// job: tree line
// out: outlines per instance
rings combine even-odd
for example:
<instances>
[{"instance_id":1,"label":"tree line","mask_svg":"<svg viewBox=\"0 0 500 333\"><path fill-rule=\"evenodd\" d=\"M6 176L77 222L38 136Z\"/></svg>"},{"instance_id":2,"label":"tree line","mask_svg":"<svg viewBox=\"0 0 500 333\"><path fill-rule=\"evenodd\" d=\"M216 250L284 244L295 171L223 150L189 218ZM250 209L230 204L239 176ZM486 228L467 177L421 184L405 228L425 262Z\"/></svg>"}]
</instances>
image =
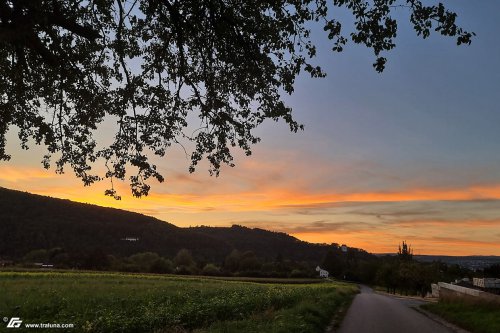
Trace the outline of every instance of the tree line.
<instances>
[{"instance_id":1,"label":"tree line","mask_svg":"<svg viewBox=\"0 0 500 333\"><path fill-rule=\"evenodd\" d=\"M351 248L343 249L337 244L332 244L328 252L316 261L299 261L286 258L280 253L274 254L274 258L257 256L253 251L241 251L234 249L221 261L210 261L201 256L194 256L190 250L181 249L172 257L162 256L154 252L141 252L122 257L109 254L98 248L86 253L74 254L67 253L61 248L31 250L17 263L21 266L33 267L34 263L50 263L54 268L81 269L145 273L194 275L299 278L319 277L314 268L319 264L322 268L328 270L331 278L367 284L384 288L387 292L408 295L418 295L424 297L431 289L431 284L441 281L452 281L459 278L481 276L500 277L498 264L485 268L483 272L475 272L455 264L451 265L440 262L423 263L415 260L410 246L404 241L395 255L375 256L361 249Z\"/></svg>"},{"instance_id":2,"label":"tree line","mask_svg":"<svg viewBox=\"0 0 500 333\"><path fill-rule=\"evenodd\" d=\"M312 262L285 259L279 254L272 260L259 257L252 251L245 251L233 250L220 262L210 262L201 257L195 257L188 249L180 249L175 256L171 257L162 256L154 252L141 252L128 256L121 257L105 253L102 249L98 248L91 251L74 254L64 252L63 248L53 248L51 249L39 249L28 252L16 265L31 268L44 264L54 268L69 269L107 270L112 271L169 274L222 276L282 277L311 277L316 276Z\"/></svg>"},{"instance_id":3,"label":"tree line","mask_svg":"<svg viewBox=\"0 0 500 333\"><path fill-rule=\"evenodd\" d=\"M467 277L471 278L473 275L478 274L466 268L461 267L458 265L450 265L437 261L430 263L424 263L417 261L413 258L413 252L410 245L403 241L399 247L396 255L388 255L380 257L372 256L361 256L359 251L348 248L347 252L343 253L338 247L331 250L327 253L322 263L322 268L328 270L331 277L383 287L388 292L409 295L417 295L424 296L431 291L431 284L441 281L452 281L456 279Z\"/></svg>"}]
</instances>

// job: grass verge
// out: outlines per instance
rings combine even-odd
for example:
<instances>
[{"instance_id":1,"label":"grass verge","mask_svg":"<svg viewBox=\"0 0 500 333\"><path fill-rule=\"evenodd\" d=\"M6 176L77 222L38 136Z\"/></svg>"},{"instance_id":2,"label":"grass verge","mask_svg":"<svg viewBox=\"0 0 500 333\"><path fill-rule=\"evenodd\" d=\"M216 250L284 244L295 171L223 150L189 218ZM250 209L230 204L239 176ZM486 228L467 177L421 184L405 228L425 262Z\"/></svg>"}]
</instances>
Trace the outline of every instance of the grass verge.
<instances>
[{"instance_id":1,"label":"grass verge","mask_svg":"<svg viewBox=\"0 0 500 333\"><path fill-rule=\"evenodd\" d=\"M435 314L456 325L474 333L496 333L500 332L500 306L492 304L472 304L461 302L445 302L441 301L436 303L422 305L422 308Z\"/></svg>"}]
</instances>

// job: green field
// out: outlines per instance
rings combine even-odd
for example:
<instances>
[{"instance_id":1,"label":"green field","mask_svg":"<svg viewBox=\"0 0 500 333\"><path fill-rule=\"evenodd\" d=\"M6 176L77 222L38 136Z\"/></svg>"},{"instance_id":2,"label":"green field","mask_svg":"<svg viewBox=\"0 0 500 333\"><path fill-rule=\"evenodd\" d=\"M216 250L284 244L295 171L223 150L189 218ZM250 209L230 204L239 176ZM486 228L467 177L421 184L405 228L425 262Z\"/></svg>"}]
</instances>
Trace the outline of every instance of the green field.
<instances>
[{"instance_id":1,"label":"green field","mask_svg":"<svg viewBox=\"0 0 500 333\"><path fill-rule=\"evenodd\" d=\"M75 324L72 332L259 332L323 332L333 317L349 304L357 289L354 285L335 283L296 284L272 283L265 283L153 275L136 275L112 273L0 272L0 318L19 317L23 322L21 329L27 323ZM5 323L0 323L0 331L10 331ZM31 328L14 331L33 331Z\"/></svg>"},{"instance_id":2,"label":"green field","mask_svg":"<svg viewBox=\"0 0 500 333\"><path fill-rule=\"evenodd\" d=\"M473 333L496 333L500 332L500 305L488 304L470 304L462 302L440 302L422 306L424 309L434 313L447 320Z\"/></svg>"}]
</instances>

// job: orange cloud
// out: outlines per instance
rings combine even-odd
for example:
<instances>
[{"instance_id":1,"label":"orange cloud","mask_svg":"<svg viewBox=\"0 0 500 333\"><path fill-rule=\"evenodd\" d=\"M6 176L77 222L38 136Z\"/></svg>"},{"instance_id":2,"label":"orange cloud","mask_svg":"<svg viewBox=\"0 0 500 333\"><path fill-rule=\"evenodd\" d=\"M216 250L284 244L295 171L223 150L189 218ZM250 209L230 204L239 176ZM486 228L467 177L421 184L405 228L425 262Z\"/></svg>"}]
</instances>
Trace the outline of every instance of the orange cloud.
<instances>
[{"instance_id":1,"label":"orange cloud","mask_svg":"<svg viewBox=\"0 0 500 333\"><path fill-rule=\"evenodd\" d=\"M339 202L396 202L419 201L442 201L447 200L452 201L500 199L500 185L487 186L452 189L409 189L405 191L381 192L338 193L323 194L317 195L316 194L308 195L296 193L292 194L279 193L275 199L267 201L266 204L277 206L292 207L300 207L313 208L330 203Z\"/></svg>"},{"instance_id":2,"label":"orange cloud","mask_svg":"<svg viewBox=\"0 0 500 333\"><path fill-rule=\"evenodd\" d=\"M222 181L219 187L212 184L205 186L197 180L193 180L193 184L204 187L203 191L198 192L195 187L189 189L189 192L179 190L172 193L161 193L153 189L148 197L138 200L129 196L129 189L126 184L118 183L118 190L124 195L122 203L117 203L113 200L103 196L104 189L109 185L105 182L97 184L89 188L85 188L71 175L58 175L42 170L31 168L4 168L0 171L0 181L20 183L24 182L25 186L15 186L35 193L56 196L78 201L114 207L119 206L123 208L138 211L145 208L162 207L175 211L206 212L206 211L237 212L285 210L292 211L300 209L315 210L322 210L339 204L351 202L361 203L382 202L441 201L492 200L500 200L500 185L479 186L451 189L428 188L422 189L410 189L398 191L343 193L316 193L312 190L308 191L294 188L288 188L274 184L261 189L235 188ZM32 183L33 179L48 179L55 178L59 180L56 186L45 182L36 185ZM186 182L185 177L175 176L171 183L167 184L168 188L179 188L175 181ZM127 208L122 204L127 201Z\"/></svg>"},{"instance_id":3,"label":"orange cloud","mask_svg":"<svg viewBox=\"0 0 500 333\"><path fill-rule=\"evenodd\" d=\"M398 244L405 240L412 244L417 254L469 255L473 254L486 255L500 255L500 235L497 231L500 227L500 220L424 221L414 221L410 223L396 223L387 225L375 220L368 222L318 220L320 221L295 222L268 221L260 223L256 221L243 222L242 224L251 227L259 227L288 233L302 240L317 243L344 243L350 246L361 248L371 252L380 253L395 253Z\"/></svg>"},{"instance_id":4,"label":"orange cloud","mask_svg":"<svg viewBox=\"0 0 500 333\"><path fill-rule=\"evenodd\" d=\"M484 241L451 237L432 236L430 232L428 237L404 237L386 230L376 231L363 230L365 231L347 232L338 231L334 232L304 233L292 233L293 236L305 241L317 243L335 243L346 244L351 247L361 248L373 253L395 253L399 244L405 239L412 246L415 254L434 254L458 256L461 255L500 255L500 243L493 241Z\"/></svg>"},{"instance_id":5,"label":"orange cloud","mask_svg":"<svg viewBox=\"0 0 500 333\"><path fill-rule=\"evenodd\" d=\"M208 206L212 209L239 211L264 211L278 209L317 209L328 208L330 204L350 202L398 202L421 201L446 201L485 200L500 200L500 185L494 185L489 187L477 187L457 189L411 189L406 191L394 192L339 193L329 193L325 194L307 193L276 188L271 188L261 191L251 191L235 193L215 194L206 193L205 195L189 194L162 194L152 193L148 199L166 205L178 207L189 207L195 210L200 209L205 210Z\"/></svg>"},{"instance_id":6,"label":"orange cloud","mask_svg":"<svg viewBox=\"0 0 500 333\"><path fill-rule=\"evenodd\" d=\"M0 181L16 183L20 181L27 181L35 179L45 179L57 177L54 173L41 168L28 168L10 167L2 166L0 169Z\"/></svg>"},{"instance_id":7,"label":"orange cloud","mask_svg":"<svg viewBox=\"0 0 500 333\"><path fill-rule=\"evenodd\" d=\"M496 219L478 220L480 219L472 220L468 219L464 220L449 219L447 220L426 220L422 221L418 220L407 221L403 221L391 223L391 227L402 228L414 228L415 226L422 227L450 227L463 229L472 228L470 229L487 228L496 227L500 228L500 219Z\"/></svg>"}]
</instances>

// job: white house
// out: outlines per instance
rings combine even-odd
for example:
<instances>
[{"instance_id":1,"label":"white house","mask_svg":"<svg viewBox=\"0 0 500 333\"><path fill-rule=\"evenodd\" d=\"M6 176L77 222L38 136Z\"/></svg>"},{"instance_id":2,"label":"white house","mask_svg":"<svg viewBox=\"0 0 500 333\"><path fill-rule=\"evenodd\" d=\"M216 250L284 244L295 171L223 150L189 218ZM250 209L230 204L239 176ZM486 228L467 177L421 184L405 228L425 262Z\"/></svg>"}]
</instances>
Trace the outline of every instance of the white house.
<instances>
[{"instance_id":1,"label":"white house","mask_svg":"<svg viewBox=\"0 0 500 333\"><path fill-rule=\"evenodd\" d=\"M127 241L134 242L139 241L139 238L137 237L124 237L126 238L121 238L122 241Z\"/></svg>"},{"instance_id":2,"label":"white house","mask_svg":"<svg viewBox=\"0 0 500 333\"><path fill-rule=\"evenodd\" d=\"M327 278L329 277L329 272L320 268L318 265L316 268L316 271L318 271L320 275L320 277Z\"/></svg>"}]
</instances>

